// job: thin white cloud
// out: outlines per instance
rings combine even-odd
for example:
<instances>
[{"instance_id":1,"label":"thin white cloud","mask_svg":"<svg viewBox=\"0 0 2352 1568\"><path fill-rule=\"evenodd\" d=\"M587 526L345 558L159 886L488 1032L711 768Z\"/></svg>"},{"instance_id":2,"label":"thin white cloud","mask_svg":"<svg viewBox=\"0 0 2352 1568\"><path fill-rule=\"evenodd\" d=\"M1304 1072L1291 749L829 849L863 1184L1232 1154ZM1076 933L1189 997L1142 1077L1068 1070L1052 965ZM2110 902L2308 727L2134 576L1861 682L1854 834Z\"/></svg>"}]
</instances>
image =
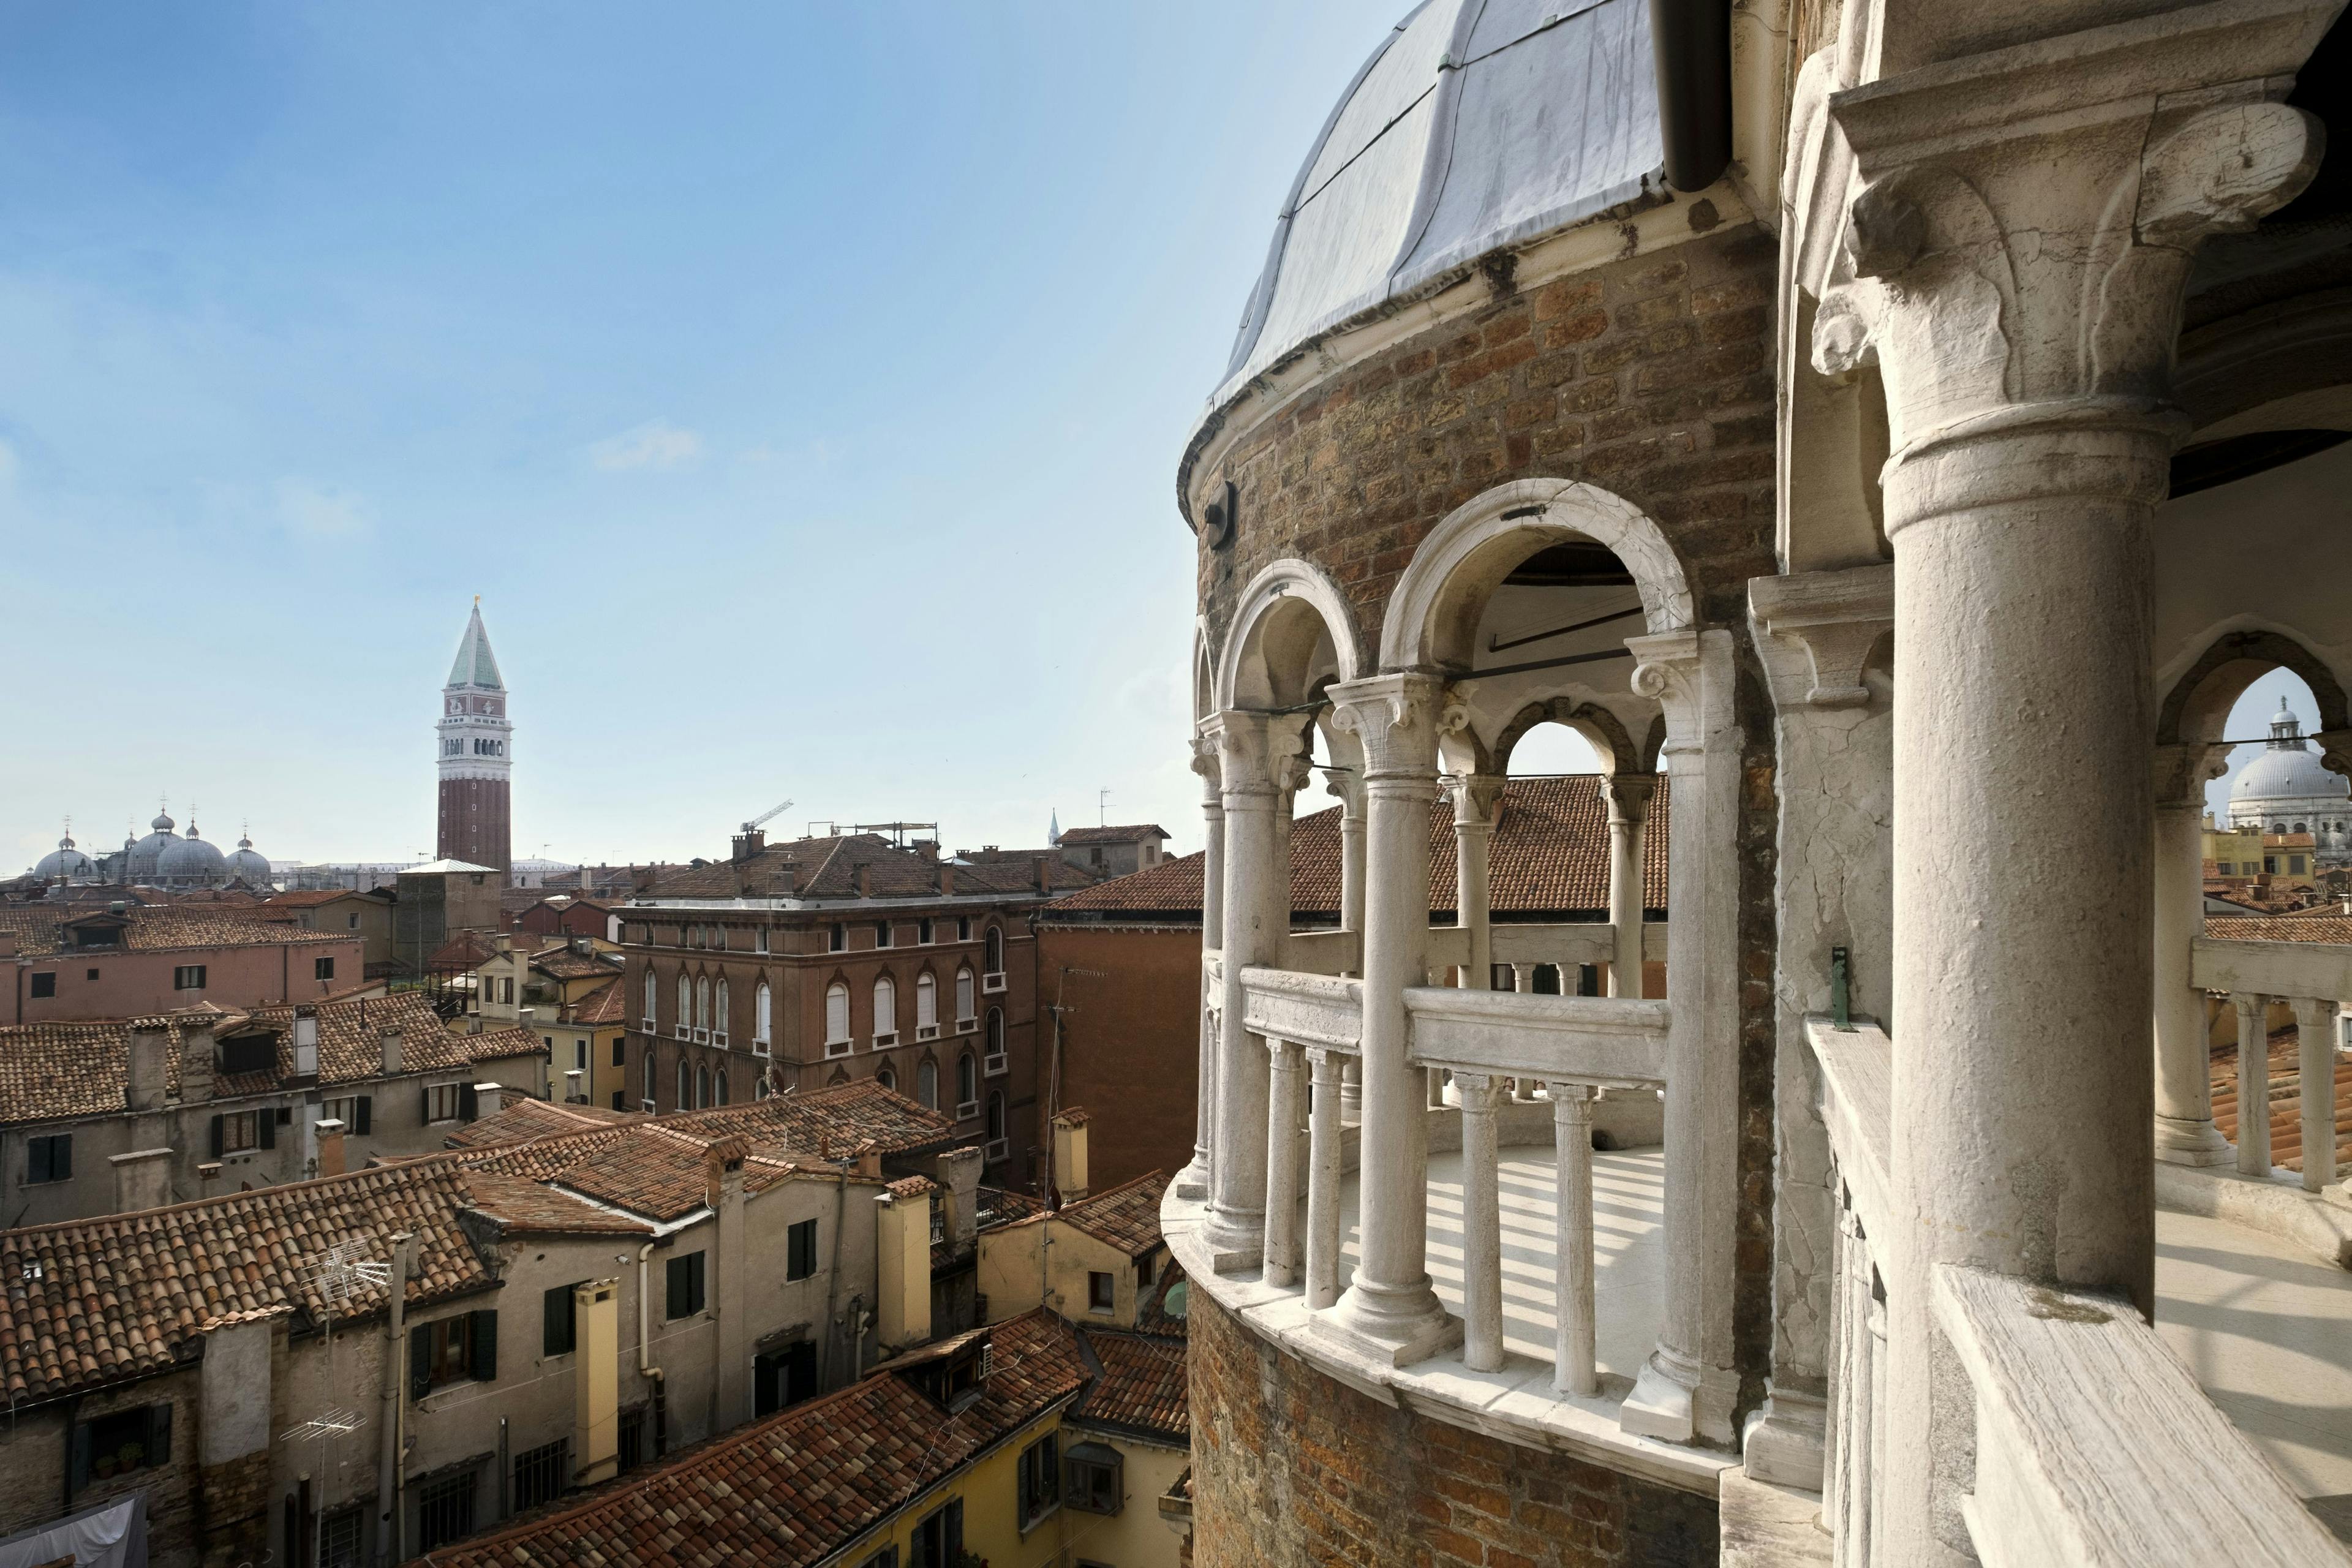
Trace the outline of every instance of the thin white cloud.
<instances>
[{"instance_id":1,"label":"thin white cloud","mask_svg":"<svg viewBox=\"0 0 2352 1568\"><path fill-rule=\"evenodd\" d=\"M299 478L282 479L278 485L278 515L281 523L291 534L316 539L347 538L367 533L373 522L365 500L353 491L319 486Z\"/></svg>"},{"instance_id":2,"label":"thin white cloud","mask_svg":"<svg viewBox=\"0 0 2352 1568\"><path fill-rule=\"evenodd\" d=\"M699 434L657 418L589 447L591 460L598 469L612 471L674 468L692 463L700 458L705 445Z\"/></svg>"}]
</instances>

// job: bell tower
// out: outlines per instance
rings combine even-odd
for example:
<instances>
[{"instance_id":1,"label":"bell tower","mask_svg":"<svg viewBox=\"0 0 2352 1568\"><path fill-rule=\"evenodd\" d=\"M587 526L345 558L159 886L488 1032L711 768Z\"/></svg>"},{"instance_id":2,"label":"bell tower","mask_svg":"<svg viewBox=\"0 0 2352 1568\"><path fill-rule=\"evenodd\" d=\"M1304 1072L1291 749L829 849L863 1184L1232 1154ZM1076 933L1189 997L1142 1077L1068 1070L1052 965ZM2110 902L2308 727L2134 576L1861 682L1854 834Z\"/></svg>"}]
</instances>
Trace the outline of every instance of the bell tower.
<instances>
[{"instance_id":1,"label":"bell tower","mask_svg":"<svg viewBox=\"0 0 2352 1568\"><path fill-rule=\"evenodd\" d=\"M508 712L508 697L483 625L478 596L442 695L442 712L437 725L438 818L436 855L508 872L510 867L509 784L512 727Z\"/></svg>"}]
</instances>

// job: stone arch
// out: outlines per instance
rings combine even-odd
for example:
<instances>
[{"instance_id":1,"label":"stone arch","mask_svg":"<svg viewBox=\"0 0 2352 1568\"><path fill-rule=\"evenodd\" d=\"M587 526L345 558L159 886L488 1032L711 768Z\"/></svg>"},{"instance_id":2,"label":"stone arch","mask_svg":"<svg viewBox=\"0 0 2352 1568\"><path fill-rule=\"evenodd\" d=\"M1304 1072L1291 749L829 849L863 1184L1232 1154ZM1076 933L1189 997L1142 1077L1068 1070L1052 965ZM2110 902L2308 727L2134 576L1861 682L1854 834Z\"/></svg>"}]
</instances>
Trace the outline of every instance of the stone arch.
<instances>
[{"instance_id":1,"label":"stone arch","mask_svg":"<svg viewBox=\"0 0 2352 1568\"><path fill-rule=\"evenodd\" d=\"M1307 700L1314 688L1328 679L1350 681L1361 675L1360 638L1343 594L1325 573L1307 562L1288 558L1270 563L1253 579L1239 601L1214 677L1215 709L1297 707Z\"/></svg>"},{"instance_id":2,"label":"stone arch","mask_svg":"<svg viewBox=\"0 0 2352 1568\"><path fill-rule=\"evenodd\" d=\"M1642 604L1646 630L1652 635L1688 627L1696 622L1694 602L1684 568L1657 524L1625 499L1580 481L1522 479L1496 487L1465 503L1439 522L1419 547L1389 601L1380 647L1381 668L1470 670L1475 625L1494 590L1532 551L1548 543L1581 538L1609 548L1631 573Z\"/></svg>"},{"instance_id":3,"label":"stone arch","mask_svg":"<svg viewBox=\"0 0 2352 1568\"><path fill-rule=\"evenodd\" d=\"M1510 757L1519 742L1533 729L1546 722L1560 723L1580 734L1606 762L1608 773L1647 771L1644 758L1654 753L1640 750L1617 716L1594 702L1575 703L1562 697L1528 704L1502 729L1493 746L1489 772L1507 773Z\"/></svg>"},{"instance_id":4,"label":"stone arch","mask_svg":"<svg viewBox=\"0 0 2352 1568\"><path fill-rule=\"evenodd\" d=\"M2156 739L2158 745L2218 742L2230 711L2249 687L2274 668L2284 668L2303 680L2318 706L2321 731L2352 731L2352 700L2329 666L2293 637L2267 629L2243 629L2221 634L2175 683L2160 707Z\"/></svg>"}]
</instances>

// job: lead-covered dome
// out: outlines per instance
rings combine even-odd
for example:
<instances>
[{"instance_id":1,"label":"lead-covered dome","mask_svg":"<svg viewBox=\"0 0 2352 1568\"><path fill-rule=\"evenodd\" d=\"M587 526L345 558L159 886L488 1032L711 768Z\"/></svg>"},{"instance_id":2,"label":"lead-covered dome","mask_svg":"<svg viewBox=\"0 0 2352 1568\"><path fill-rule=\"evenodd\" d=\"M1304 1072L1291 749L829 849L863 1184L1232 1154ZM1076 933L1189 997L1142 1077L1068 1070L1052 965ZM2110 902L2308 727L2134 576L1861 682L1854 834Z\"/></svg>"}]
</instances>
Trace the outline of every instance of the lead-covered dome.
<instances>
[{"instance_id":1,"label":"lead-covered dome","mask_svg":"<svg viewBox=\"0 0 2352 1568\"><path fill-rule=\"evenodd\" d=\"M151 825L151 833L130 846L125 871L128 880L136 883L152 881L159 873L159 865L163 852L182 841L173 830L174 823L166 810L161 810Z\"/></svg>"},{"instance_id":2,"label":"lead-covered dome","mask_svg":"<svg viewBox=\"0 0 2352 1568\"><path fill-rule=\"evenodd\" d=\"M44 881L65 880L87 880L95 877L97 868L94 861L77 847L69 832L60 838L58 848L40 859L35 868L36 877Z\"/></svg>"},{"instance_id":3,"label":"lead-covered dome","mask_svg":"<svg viewBox=\"0 0 2352 1568\"><path fill-rule=\"evenodd\" d=\"M236 848L225 858L225 868L228 875L244 880L247 885L257 889L268 887L271 871L268 860L253 848L248 832L240 836Z\"/></svg>"},{"instance_id":4,"label":"lead-covered dome","mask_svg":"<svg viewBox=\"0 0 2352 1568\"><path fill-rule=\"evenodd\" d=\"M2232 805L2274 799L2305 801L2319 798L2336 799L2352 796L2352 781L2326 769L2317 753L2304 750L2270 749L2244 767L2230 790Z\"/></svg>"},{"instance_id":5,"label":"lead-covered dome","mask_svg":"<svg viewBox=\"0 0 2352 1568\"><path fill-rule=\"evenodd\" d=\"M1249 300L1224 380L1211 403L1221 405L1244 383L1333 327L1401 300L1498 247L1520 244L1662 186L1664 160L1647 7L1638 0L1429 0L1394 28L1359 73L1331 115L1283 206L1265 268Z\"/></svg>"},{"instance_id":6,"label":"lead-covered dome","mask_svg":"<svg viewBox=\"0 0 2352 1568\"><path fill-rule=\"evenodd\" d=\"M212 844L202 839L193 820L186 836L166 847L157 859L157 874L164 883L173 885L215 885L227 879L225 857Z\"/></svg>"}]
</instances>

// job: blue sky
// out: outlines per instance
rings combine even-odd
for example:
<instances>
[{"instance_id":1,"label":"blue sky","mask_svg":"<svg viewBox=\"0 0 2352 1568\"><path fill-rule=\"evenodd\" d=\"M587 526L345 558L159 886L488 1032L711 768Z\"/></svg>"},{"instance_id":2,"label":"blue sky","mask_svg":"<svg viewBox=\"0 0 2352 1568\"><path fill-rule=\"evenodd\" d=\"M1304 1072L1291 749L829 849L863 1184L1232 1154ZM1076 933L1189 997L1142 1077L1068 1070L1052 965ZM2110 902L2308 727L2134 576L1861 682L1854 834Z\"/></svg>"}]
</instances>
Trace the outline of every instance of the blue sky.
<instances>
[{"instance_id":1,"label":"blue sky","mask_svg":"<svg viewBox=\"0 0 2352 1568\"><path fill-rule=\"evenodd\" d=\"M784 819L940 818L952 845L1038 842L1048 817L1157 819L1196 847L1198 792L1183 748L1193 554L1173 504L1173 465L1229 343L1298 159L1390 15L1346 4L1030 5L43 7L15 14L0 87L0 495L17 653L0 700L0 851L29 863L69 812L84 846L111 844L163 796L220 839L248 817L259 848L278 858L397 857L432 848L436 693L477 592L514 696L516 851L580 859L721 853L732 824L792 795Z\"/></svg>"},{"instance_id":2,"label":"blue sky","mask_svg":"<svg viewBox=\"0 0 2352 1568\"><path fill-rule=\"evenodd\" d=\"M223 4L18 9L0 81L0 525L13 616L0 727L0 866L30 864L70 813L85 847L106 847L168 799L223 840L245 819L273 857L391 858L432 851L436 693L476 593L515 698L517 853L615 859L721 853L731 825L791 795L781 820L939 818L951 845L1036 843L1048 819L1155 819L1196 847L1198 789L1184 748L1193 553L1171 497L1179 447L1214 383L1298 160L1391 14L1336 0L1087 5L241 6ZM2280 679L2251 692L2230 732L2260 734ZM1591 766L1572 742L1516 759L1531 772Z\"/></svg>"}]
</instances>

